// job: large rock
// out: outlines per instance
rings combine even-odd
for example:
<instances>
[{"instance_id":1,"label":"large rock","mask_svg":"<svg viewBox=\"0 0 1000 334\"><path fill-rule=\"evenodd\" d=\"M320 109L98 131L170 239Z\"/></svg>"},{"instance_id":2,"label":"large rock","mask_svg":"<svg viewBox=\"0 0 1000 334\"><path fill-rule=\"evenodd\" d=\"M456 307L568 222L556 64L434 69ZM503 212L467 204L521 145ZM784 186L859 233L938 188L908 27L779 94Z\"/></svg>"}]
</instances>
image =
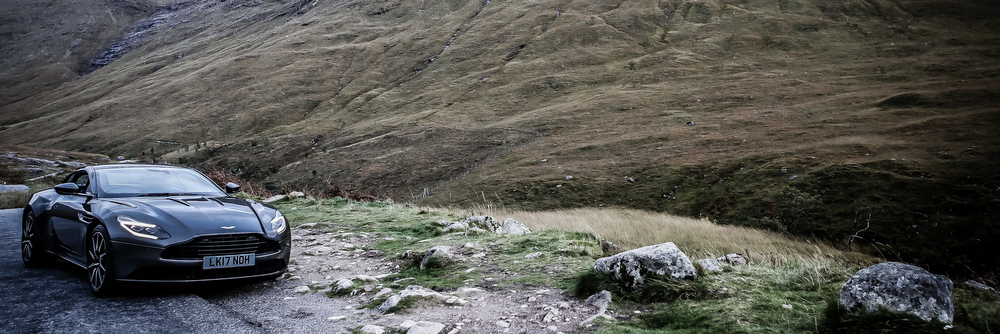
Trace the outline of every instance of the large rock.
<instances>
[{"instance_id":1,"label":"large rock","mask_svg":"<svg viewBox=\"0 0 1000 334\"><path fill-rule=\"evenodd\" d=\"M503 222L499 228L496 232L500 234L518 235L531 233L530 229L525 225L523 223L519 222L512 218L506 218Z\"/></svg>"},{"instance_id":2,"label":"large rock","mask_svg":"<svg viewBox=\"0 0 1000 334\"><path fill-rule=\"evenodd\" d=\"M451 256L451 246L435 246L429 250L422 259L420 266L420 270L426 269L431 261L435 259L440 262L445 261Z\"/></svg>"},{"instance_id":3,"label":"large rock","mask_svg":"<svg viewBox=\"0 0 1000 334\"><path fill-rule=\"evenodd\" d=\"M697 276L695 268L689 258L671 241L663 244L648 246L599 259L595 262L594 270L600 273L613 274L616 278L625 282L629 287L634 287L643 283L646 276L668 277L674 279L693 279Z\"/></svg>"},{"instance_id":4,"label":"large rock","mask_svg":"<svg viewBox=\"0 0 1000 334\"><path fill-rule=\"evenodd\" d=\"M860 270L845 283L840 294L840 304L849 309L858 306L867 311L874 311L882 307L894 311L914 315L926 321L936 319L944 323L953 322L954 308L952 301L953 282L945 276L932 274L919 267L896 262L885 262Z\"/></svg>"},{"instance_id":5,"label":"large rock","mask_svg":"<svg viewBox=\"0 0 1000 334\"><path fill-rule=\"evenodd\" d=\"M30 190L31 189L27 186L23 185L0 185L0 193L15 192L29 192Z\"/></svg>"}]
</instances>

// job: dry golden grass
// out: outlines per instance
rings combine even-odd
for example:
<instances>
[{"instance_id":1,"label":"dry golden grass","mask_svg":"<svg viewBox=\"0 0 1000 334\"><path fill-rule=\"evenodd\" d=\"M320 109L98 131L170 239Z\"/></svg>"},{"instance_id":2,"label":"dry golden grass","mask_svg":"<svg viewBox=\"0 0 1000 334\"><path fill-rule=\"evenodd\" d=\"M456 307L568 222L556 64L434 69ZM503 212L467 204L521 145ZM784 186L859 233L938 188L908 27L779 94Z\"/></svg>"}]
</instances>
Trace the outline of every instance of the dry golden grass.
<instances>
[{"instance_id":1,"label":"dry golden grass","mask_svg":"<svg viewBox=\"0 0 1000 334\"><path fill-rule=\"evenodd\" d=\"M645 211L615 208L585 208L553 211L531 212L515 212L492 208L485 208L484 212L499 219L511 217L523 223L533 230L557 229L592 233L600 239L608 240L619 246L619 250L626 250L673 241L692 259L714 258L731 253L741 253L755 263L779 265L794 262L826 262L823 260L835 260L848 263L874 263L877 259L863 254L841 251L826 243L792 238L783 234L734 226L718 225L706 220L701 220Z\"/></svg>"}]
</instances>

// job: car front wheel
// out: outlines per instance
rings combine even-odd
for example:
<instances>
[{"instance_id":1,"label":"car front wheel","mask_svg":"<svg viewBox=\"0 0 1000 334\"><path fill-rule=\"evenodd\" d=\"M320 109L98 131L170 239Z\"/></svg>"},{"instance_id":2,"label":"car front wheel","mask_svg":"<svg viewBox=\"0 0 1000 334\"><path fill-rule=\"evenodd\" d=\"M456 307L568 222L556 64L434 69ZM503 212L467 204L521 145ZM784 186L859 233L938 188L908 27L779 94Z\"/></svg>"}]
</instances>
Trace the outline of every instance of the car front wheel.
<instances>
[{"instance_id":1,"label":"car front wheel","mask_svg":"<svg viewBox=\"0 0 1000 334\"><path fill-rule=\"evenodd\" d=\"M112 267L112 263L110 243L107 232L103 226L99 225L92 230L87 241L87 271L89 283L94 294L99 297L104 297L110 295L115 285L114 272Z\"/></svg>"},{"instance_id":2,"label":"car front wheel","mask_svg":"<svg viewBox=\"0 0 1000 334\"><path fill-rule=\"evenodd\" d=\"M22 222L21 249L22 259L26 267L38 267L52 262L52 256L45 252L40 241L41 235L35 222L32 210L26 210L23 215Z\"/></svg>"}]
</instances>

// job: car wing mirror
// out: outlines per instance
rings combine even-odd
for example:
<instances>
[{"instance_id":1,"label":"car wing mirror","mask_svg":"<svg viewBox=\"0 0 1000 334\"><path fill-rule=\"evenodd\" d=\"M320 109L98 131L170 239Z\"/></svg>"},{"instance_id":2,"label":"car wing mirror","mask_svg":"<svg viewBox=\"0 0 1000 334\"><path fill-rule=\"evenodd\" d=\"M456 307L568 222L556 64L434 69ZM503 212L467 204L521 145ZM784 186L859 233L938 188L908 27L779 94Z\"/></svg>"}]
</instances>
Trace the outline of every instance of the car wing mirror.
<instances>
[{"instance_id":1,"label":"car wing mirror","mask_svg":"<svg viewBox=\"0 0 1000 334\"><path fill-rule=\"evenodd\" d=\"M225 185L226 191L229 195L230 194L238 193L241 189L240 185L230 182Z\"/></svg>"},{"instance_id":2,"label":"car wing mirror","mask_svg":"<svg viewBox=\"0 0 1000 334\"><path fill-rule=\"evenodd\" d=\"M74 183L63 183L55 186L54 189L58 194L63 195L74 195L78 194L80 189L78 185Z\"/></svg>"}]
</instances>

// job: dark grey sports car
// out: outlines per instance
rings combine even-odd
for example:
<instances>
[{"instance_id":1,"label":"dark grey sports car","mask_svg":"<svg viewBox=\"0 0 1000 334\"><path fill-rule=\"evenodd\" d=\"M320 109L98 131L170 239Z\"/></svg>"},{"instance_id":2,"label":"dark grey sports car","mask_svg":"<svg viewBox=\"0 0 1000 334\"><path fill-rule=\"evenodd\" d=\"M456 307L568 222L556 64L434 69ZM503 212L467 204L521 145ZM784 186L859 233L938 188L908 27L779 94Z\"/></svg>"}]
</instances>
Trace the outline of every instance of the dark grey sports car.
<instances>
[{"instance_id":1,"label":"dark grey sports car","mask_svg":"<svg viewBox=\"0 0 1000 334\"><path fill-rule=\"evenodd\" d=\"M23 213L21 245L22 258L26 266L31 267L51 262L56 256L85 269L90 285L95 295L104 296L114 289L118 282L190 282L274 278L287 269L290 254L291 240L288 222L277 208L250 200L235 198L227 194L239 191L239 186L230 182L224 190L198 171L174 166L122 164L87 167L73 173L53 189L35 193Z\"/></svg>"}]
</instances>

